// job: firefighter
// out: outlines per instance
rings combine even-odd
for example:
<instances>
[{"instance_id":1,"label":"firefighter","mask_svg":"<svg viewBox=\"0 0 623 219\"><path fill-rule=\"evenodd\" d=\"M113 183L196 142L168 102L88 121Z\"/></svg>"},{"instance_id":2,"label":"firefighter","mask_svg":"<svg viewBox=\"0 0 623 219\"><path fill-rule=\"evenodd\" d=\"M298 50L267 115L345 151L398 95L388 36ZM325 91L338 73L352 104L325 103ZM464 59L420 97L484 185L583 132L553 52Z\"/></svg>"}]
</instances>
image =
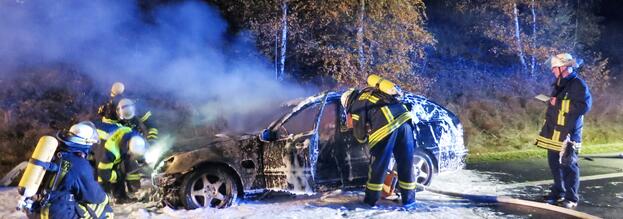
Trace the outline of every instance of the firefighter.
<instances>
[{"instance_id":1,"label":"firefighter","mask_svg":"<svg viewBox=\"0 0 623 219\"><path fill-rule=\"evenodd\" d=\"M579 186L580 168L578 164L578 154L581 146L583 122L583 116L591 109L591 95L586 84L573 70L580 66L577 60L567 53L562 53L550 58L549 62L552 72L556 79L546 112L546 120L536 140L537 146L548 150L548 161L550 169L554 179L554 183L550 189L550 193L544 198L547 203L559 205L568 208L575 208L579 200L578 192Z\"/></svg>"},{"instance_id":2,"label":"firefighter","mask_svg":"<svg viewBox=\"0 0 623 219\"><path fill-rule=\"evenodd\" d=\"M107 102L98 108L98 115L102 117L101 122L109 124L117 124L121 126L129 127L138 131L151 143L155 142L158 138L158 130L151 118L152 114L150 111L145 112L142 116L138 117L136 109L136 105L135 101L124 96L123 94L125 87L120 81L113 84L111 89L110 98ZM107 134L100 132L104 139L106 138Z\"/></svg>"},{"instance_id":3,"label":"firefighter","mask_svg":"<svg viewBox=\"0 0 623 219\"><path fill-rule=\"evenodd\" d=\"M136 103L132 99L124 98L119 100L116 110L118 118L119 118L118 122L123 125L134 129L138 131L151 143L155 142L158 138L158 130L155 126L151 118L152 114L149 110L140 117L137 116Z\"/></svg>"},{"instance_id":4,"label":"firefighter","mask_svg":"<svg viewBox=\"0 0 623 219\"><path fill-rule=\"evenodd\" d=\"M111 89L110 96L109 100L98 108L98 114L101 118L102 116L102 121L114 121L118 120L115 110L116 103L120 98L124 92L125 88L124 84L120 82L116 82L112 85Z\"/></svg>"},{"instance_id":5,"label":"firefighter","mask_svg":"<svg viewBox=\"0 0 623 219\"><path fill-rule=\"evenodd\" d=\"M98 147L94 154L97 169L98 181L104 188L107 192L112 193L116 203L122 203L132 201L127 192L133 192L140 188L140 181L141 175L139 166L137 160L141 159L146 150L146 142L142 136L137 132L128 127L121 126L110 132L110 135L104 143L102 147Z\"/></svg>"},{"instance_id":6,"label":"firefighter","mask_svg":"<svg viewBox=\"0 0 623 219\"><path fill-rule=\"evenodd\" d=\"M368 87L362 90L351 89L343 93L340 100L346 110L348 117L347 121L352 121L353 132L354 136L359 142L368 144L371 156L369 168L368 179L366 186L364 202L371 206L375 206L377 201L381 198L381 192L387 168L393 153L398 166L399 187L401 192L402 204L406 207L413 207L415 202L415 190L416 184L413 174L413 158L414 142L412 128L410 124L411 114L405 105L393 96L383 92L375 87Z\"/></svg>"},{"instance_id":7,"label":"firefighter","mask_svg":"<svg viewBox=\"0 0 623 219\"><path fill-rule=\"evenodd\" d=\"M59 131L55 137L60 143L59 149L51 162L56 164L57 169L55 172L49 171L45 173L44 180L43 199L34 205L37 213L33 214L29 214L29 218L113 218L113 211L109 204L107 195L96 181L93 175L93 169L86 159L86 156L94 143L98 142L97 132L93 123L86 121L75 124L67 131Z\"/></svg>"}]
</instances>

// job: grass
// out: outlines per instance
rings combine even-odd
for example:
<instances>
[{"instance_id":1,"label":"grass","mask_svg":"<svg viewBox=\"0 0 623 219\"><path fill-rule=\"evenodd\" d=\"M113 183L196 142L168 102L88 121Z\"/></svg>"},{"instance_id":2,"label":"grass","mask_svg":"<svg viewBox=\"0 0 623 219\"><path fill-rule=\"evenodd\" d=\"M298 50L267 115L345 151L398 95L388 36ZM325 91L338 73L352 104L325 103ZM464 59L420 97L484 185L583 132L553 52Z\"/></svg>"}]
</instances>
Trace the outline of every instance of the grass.
<instances>
[{"instance_id":1,"label":"grass","mask_svg":"<svg viewBox=\"0 0 623 219\"><path fill-rule=\"evenodd\" d=\"M470 154L468 158L468 162L473 163L489 161L496 160L511 160L533 158L545 158L547 150L535 147L534 145L534 149L519 150L500 152L492 152L478 153ZM618 143L600 144L588 145L584 145L581 150L581 155L590 154L604 153L617 152L623 152L623 142Z\"/></svg>"}]
</instances>

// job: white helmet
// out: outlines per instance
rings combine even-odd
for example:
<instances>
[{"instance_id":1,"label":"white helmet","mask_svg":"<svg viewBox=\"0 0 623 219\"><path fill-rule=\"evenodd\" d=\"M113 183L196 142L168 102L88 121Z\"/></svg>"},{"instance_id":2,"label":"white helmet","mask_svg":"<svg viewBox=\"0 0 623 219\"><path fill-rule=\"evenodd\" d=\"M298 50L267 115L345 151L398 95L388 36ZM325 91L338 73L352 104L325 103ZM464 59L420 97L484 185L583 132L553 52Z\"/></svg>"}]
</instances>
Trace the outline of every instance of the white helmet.
<instances>
[{"instance_id":1,"label":"white helmet","mask_svg":"<svg viewBox=\"0 0 623 219\"><path fill-rule=\"evenodd\" d=\"M119 82L116 82L112 85L111 90L111 94L110 92L111 97L113 97L123 93L125 87L123 83Z\"/></svg>"},{"instance_id":2,"label":"white helmet","mask_svg":"<svg viewBox=\"0 0 623 219\"><path fill-rule=\"evenodd\" d=\"M117 115L119 119L126 120L134 118L134 117L136 113L135 104L132 100L127 98L123 98L118 102L116 110Z\"/></svg>"},{"instance_id":3,"label":"white helmet","mask_svg":"<svg viewBox=\"0 0 623 219\"><path fill-rule=\"evenodd\" d=\"M64 139L65 141L70 142L77 144L86 146L90 146L95 143L99 143L99 139L97 131L94 124L89 121L83 121L71 126Z\"/></svg>"},{"instance_id":4,"label":"white helmet","mask_svg":"<svg viewBox=\"0 0 623 219\"><path fill-rule=\"evenodd\" d=\"M550 68L559 67L571 67L575 68L579 67L579 64L581 64L582 60L577 60L572 57L573 56L568 53L562 53L554 56L549 59Z\"/></svg>"},{"instance_id":5,"label":"white helmet","mask_svg":"<svg viewBox=\"0 0 623 219\"><path fill-rule=\"evenodd\" d=\"M144 155L146 151L146 142L144 138L138 135L134 135L136 136L132 136L128 142L128 147L129 153L135 156L139 156L139 157Z\"/></svg>"}]
</instances>

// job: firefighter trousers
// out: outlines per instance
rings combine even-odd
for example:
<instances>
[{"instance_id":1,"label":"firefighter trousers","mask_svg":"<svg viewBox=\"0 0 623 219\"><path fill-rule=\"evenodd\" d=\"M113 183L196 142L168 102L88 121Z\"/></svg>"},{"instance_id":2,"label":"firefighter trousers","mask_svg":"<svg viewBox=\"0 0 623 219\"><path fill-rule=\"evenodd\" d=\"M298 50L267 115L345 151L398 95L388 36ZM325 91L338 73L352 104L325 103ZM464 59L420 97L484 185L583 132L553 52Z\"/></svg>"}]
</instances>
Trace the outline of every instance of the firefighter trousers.
<instances>
[{"instance_id":1,"label":"firefighter trousers","mask_svg":"<svg viewBox=\"0 0 623 219\"><path fill-rule=\"evenodd\" d=\"M384 180L392 154L392 152L396 161L399 182L398 184L401 192L401 196L403 205L409 205L415 202L415 180L413 174L413 163L414 141L412 128L409 122L403 124L390 135L370 149L371 158L369 166L368 179L366 186L364 202L373 207L380 198Z\"/></svg>"},{"instance_id":2,"label":"firefighter trousers","mask_svg":"<svg viewBox=\"0 0 623 219\"><path fill-rule=\"evenodd\" d=\"M578 152L574 150L572 146L566 144L567 150L566 156L566 161L560 164L560 155L558 151L552 150L548 150L548 161L551 173L554 179L554 183L550 189L550 198L555 200L562 197L569 201L578 202L579 198L578 193L580 181L579 179L580 175L580 168L578 162Z\"/></svg>"}]
</instances>

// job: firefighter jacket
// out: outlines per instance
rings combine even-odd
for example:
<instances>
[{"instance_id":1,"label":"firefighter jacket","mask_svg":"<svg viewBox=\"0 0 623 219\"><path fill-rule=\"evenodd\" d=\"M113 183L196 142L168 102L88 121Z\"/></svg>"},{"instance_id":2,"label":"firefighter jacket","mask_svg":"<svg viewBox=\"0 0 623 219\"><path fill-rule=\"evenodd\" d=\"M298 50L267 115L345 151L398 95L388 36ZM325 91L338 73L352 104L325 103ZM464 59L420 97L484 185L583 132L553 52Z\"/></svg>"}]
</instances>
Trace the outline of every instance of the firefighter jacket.
<instances>
[{"instance_id":1,"label":"firefighter jacket","mask_svg":"<svg viewBox=\"0 0 623 219\"><path fill-rule=\"evenodd\" d=\"M403 124L411 119L411 114L406 106L395 98L375 88L368 87L360 92L353 92L352 97L349 98L348 111L351 114L353 122L353 133L356 139L361 143L367 143L371 149L379 142L388 136Z\"/></svg>"},{"instance_id":2,"label":"firefighter jacket","mask_svg":"<svg viewBox=\"0 0 623 219\"><path fill-rule=\"evenodd\" d=\"M117 96L115 97L111 97L107 102L102 105L98 107L98 114L101 118L102 116L102 121L117 121L118 119L116 111L116 106L118 102L121 98L121 96Z\"/></svg>"},{"instance_id":3,"label":"firefighter jacket","mask_svg":"<svg viewBox=\"0 0 623 219\"><path fill-rule=\"evenodd\" d=\"M536 140L536 145L542 148L560 151L565 140L569 137L571 141L577 142L581 142L581 131L583 124L583 115L587 113L590 109L592 104L591 95L585 82L573 73L564 78L559 78L554 85L554 89L552 93L552 97L556 97L556 101L555 105L548 104L545 123L539 135Z\"/></svg>"},{"instance_id":4,"label":"firefighter jacket","mask_svg":"<svg viewBox=\"0 0 623 219\"><path fill-rule=\"evenodd\" d=\"M136 130L150 142L156 141L158 138L158 130L155 126L152 119L150 119L152 115L151 111L147 111L141 118L135 117L129 120L120 120L118 121L121 125L132 128L132 129Z\"/></svg>"},{"instance_id":5,"label":"firefighter jacket","mask_svg":"<svg viewBox=\"0 0 623 219\"><path fill-rule=\"evenodd\" d=\"M109 124L114 124L120 126L124 126L129 127L136 130L142 134L148 141L152 142L158 139L159 132L154 123L152 117L151 111L147 111L140 117L135 117L131 119L127 120L120 120L115 109L117 104L124 97L119 95L111 99L103 105L98 108L98 114L102 117L101 122ZM100 136L103 134L99 132Z\"/></svg>"},{"instance_id":6,"label":"firefighter jacket","mask_svg":"<svg viewBox=\"0 0 623 219\"><path fill-rule=\"evenodd\" d=\"M47 172L44 179L47 184L45 201L40 203L39 218L113 218L113 213L111 208L108 204L108 198L106 194L96 181L93 174L93 169L87 160L76 154L68 152L59 152L60 156L55 156L54 161L59 167L57 172Z\"/></svg>"},{"instance_id":7,"label":"firefighter jacket","mask_svg":"<svg viewBox=\"0 0 623 219\"><path fill-rule=\"evenodd\" d=\"M116 183L119 181L123 181L140 180L140 174L136 172L132 170L127 170L123 168L123 162L133 162L130 158L128 144L131 137L138 135L139 134L128 127L121 126L111 132L106 141L98 147L94 148L94 152L97 169L98 182L112 183ZM128 174L128 172L135 172L135 173ZM98 130L102 130L99 127Z\"/></svg>"}]
</instances>

